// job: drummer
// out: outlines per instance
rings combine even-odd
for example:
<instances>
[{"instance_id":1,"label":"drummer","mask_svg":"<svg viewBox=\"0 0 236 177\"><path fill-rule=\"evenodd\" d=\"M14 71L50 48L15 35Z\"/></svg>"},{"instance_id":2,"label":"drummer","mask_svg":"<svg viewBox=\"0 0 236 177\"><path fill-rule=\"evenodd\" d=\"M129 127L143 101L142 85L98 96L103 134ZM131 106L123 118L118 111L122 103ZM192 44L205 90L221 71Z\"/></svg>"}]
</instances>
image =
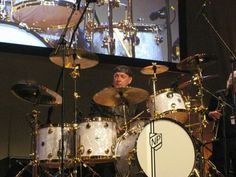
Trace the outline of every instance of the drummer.
<instances>
[{"instance_id":1,"label":"drummer","mask_svg":"<svg viewBox=\"0 0 236 177\"><path fill-rule=\"evenodd\" d=\"M120 104L113 106L115 107L109 106L110 105L106 106L97 103L93 100L91 104L90 111L90 117L92 118L97 116L109 118L114 118L118 126L117 127L117 133L120 134L124 132L124 119L123 106L124 104ZM113 70L113 81L112 86L107 88L108 89L112 88L110 89L116 88L114 89L127 88L131 88L130 85L132 82L133 78L133 74L130 68L130 67L123 65L118 65L120 66L116 66ZM102 177L114 177L116 173L115 167L113 162L107 162L109 163L96 164L94 168L95 171ZM138 112L139 114L139 109L137 104L125 104L125 108L125 112L127 119L127 121L134 117ZM105 94L104 97L106 96Z\"/></svg>"},{"instance_id":2,"label":"drummer","mask_svg":"<svg viewBox=\"0 0 236 177\"><path fill-rule=\"evenodd\" d=\"M94 117L99 116L103 117L114 118L117 124L118 135L124 131L124 126L125 122L124 117L124 111L122 110L125 110L126 121L129 122L131 118L135 117L138 114L142 112L142 110L140 104L128 104L130 103L125 104L125 109L123 108L123 104L119 104L119 105L113 107L107 106L102 105L97 103L93 100L91 104L90 111L90 117ZM125 65L117 65L113 70L113 82L111 88L131 88L130 86L132 82L133 78L133 74L131 68ZM124 97L124 101L126 101L125 99Z\"/></svg>"}]
</instances>

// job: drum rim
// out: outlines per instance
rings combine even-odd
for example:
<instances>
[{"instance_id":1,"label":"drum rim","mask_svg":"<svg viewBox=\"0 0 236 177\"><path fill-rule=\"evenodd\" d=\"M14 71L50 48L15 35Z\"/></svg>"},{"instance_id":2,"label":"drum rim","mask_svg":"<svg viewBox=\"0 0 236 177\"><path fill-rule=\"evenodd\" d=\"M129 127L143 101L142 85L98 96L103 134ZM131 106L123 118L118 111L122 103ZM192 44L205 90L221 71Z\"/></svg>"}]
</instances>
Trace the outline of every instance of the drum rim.
<instances>
[{"instance_id":1,"label":"drum rim","mask_svg":"<svg viewBox=\"0 0 236 177\"><path fill-rule=\"evenodd\" d=\"M95 116L90 118L89 117L85 118L80 121L80 123L93 122L97 122L95 121L102 122L103 121L112 122L116 123L115 119L111 118L112 117L99 116Z\"/></svg>"},{"instance_id":2,"label":"drum rim","mask_svg":"<svg viewBox=\"0 0 236 177\"><path fill-rule=\"evenodd\" d=\"M161 113L161 115L160 113L158 117L162 119L163 118L169 118L179 122L183 124L187 121L189 116L188 117L188 112L190 112L186 109L173 109L175 110L169 110ZM168 114L179 113L177 112L182 113L186 113L186 120L183 122L178 121L178 120L177 116L176 118L172 118L167 116Z\"/></svg>"},{"instance_id":3,"label":"drum rim","mask_svg":"<svg viewBox=\"0 0 236 177\"><path fill-rule=\"evenodd\" d=\"M61 128L61 124L57 123L50 123L48 124L42 124L38 127L41 129L42 128L55 128L53 127L57 128ZM69 123L63 123L64 127L67 127L72 128L74 125L75 124Z\"/></svg>"}]
</instances>

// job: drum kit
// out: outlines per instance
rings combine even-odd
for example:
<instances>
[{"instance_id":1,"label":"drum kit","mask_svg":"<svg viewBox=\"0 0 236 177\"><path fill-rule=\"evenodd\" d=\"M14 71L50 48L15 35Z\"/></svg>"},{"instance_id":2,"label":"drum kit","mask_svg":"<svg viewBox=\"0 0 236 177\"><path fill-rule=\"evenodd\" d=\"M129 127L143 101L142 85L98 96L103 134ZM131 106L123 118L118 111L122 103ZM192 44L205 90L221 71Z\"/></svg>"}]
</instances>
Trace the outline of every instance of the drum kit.
<instances>
[{"instance_id":1,"label":"drum kit","mask_svg":"<svg viewBox=\"0 0 236 177\"><path fill-rule=\"evenodd\" d=\"M93 117L85 118L81 121L74 123L53 124L39 125L39 113L38 108L41 106L55 106L63 104L63 98L56 92L34 81L20 81L12 86L11 90L16 97L33 105L33 109L30 115L32 132L32 159L29 164L22 169L16 176L20 176L28 167L32 166L32 177L38 177L39 169L44 171L48 176L53 176L50 172L51 169L60 169L62 164L64 169L78 169L79 166L86 166L95 174L97 173L89 166L110 162L115 164L117 175L119 177L140 175L145 176L175 177L190 176L207 176L205 164L210 164L204 154L205 146L209 142L205 142L204 137L198 136L194 134L196 124L200 128L201 133L208 123L204 115L206 109L203 103L203 95L202 82L207 79L212 79L217 76L202 76L201 71L201 65L209 61L205 55L201 54L197 54L181 61L177 66L181 70L187 69L193 72L192 79L178 84L177 88L168 88L156 91L156 87L159 75L169 71L168 67L154 63L150 66L145 67L141 69L141 73L152 77L153 94L149 95L147 91L143 89L134 87L118 88L109 87L100 91L93 96L93 100L98 104L103 106L112 107L137 104L146 101L146 107L150 114L149 118L141 118L142 112L130 120L127 119L125 111L123 117L125 121L124 127L125 131L120 135L117 131L117 123L114 119L107 117ZM95 55L81 50L72 50L68 49L64 55L59 52L50 56L51 61L58 66L73 70L72 77L76 80L79 74L79 69L84 69L92 67L99 63ZM193 99L183 96L181 89L194 86L198 88L196 100L197 104L193 104ZM197 113L200 117L199 121L195 124L188 124L188 120L191 119L191 112ZM78 175L71 170L68 175ZM58 171L59 176L65 175ZM75 103L77 98L75 94Z\"/></svg>"},{"instance_id":2,"label":"drum kit","mask_svg":"<svg viewBox=\"0 0 236 177\"><path fill-rule=\"evenodd\" d=\"M43 47L51 47L56 48L65 29L66 28L65 40L68 42L73 41L73 48L83 48L93 53L112 54L131 57L159 60L163 59L161 49L159 45L163 40L161 33L162 29L156 24L133 23L133 15L132 11L133 5L133 0L128 0L127 5L116 0L108 1L100 0L96 2L96 6L85 6L91 1L85 1L86 5L74 0L54 0L50 1L36 0L2 0L0 3L0 31L5 33L1 37L1 42L6 42ZM95 8L100 6L107 6L107 24L101 24L100 22L96 22L97 16L95 12ZM121 7L121 6L125 6L125 18L117 22L113 22L113 9ZM84 20L84 24L79 24L79 19ZM13 33L18 35L8 35ZM150 48L148 52L145 49ZM76 24L81 26L77 27L76 28ZM70 14L72 15L69 21Z\"/></svg>"}]
</instances>

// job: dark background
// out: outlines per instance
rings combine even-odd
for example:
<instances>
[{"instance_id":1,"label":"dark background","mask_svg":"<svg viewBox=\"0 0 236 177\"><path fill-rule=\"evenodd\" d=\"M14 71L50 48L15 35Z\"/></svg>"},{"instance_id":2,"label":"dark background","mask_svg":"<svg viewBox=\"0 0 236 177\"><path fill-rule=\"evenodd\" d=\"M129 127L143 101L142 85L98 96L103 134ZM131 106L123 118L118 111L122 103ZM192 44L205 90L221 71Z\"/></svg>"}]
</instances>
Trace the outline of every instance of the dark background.
<instances>
[{"instance_id":1,"label":"dark background","mask_svg":"<svg viewBox=\"0 0 236 177\"><path fill-rule=\"evenodd\" d=\"M11 87L20 80L34 80L44 85L53 90L55 90L61 68L50 62L48 55L51 51L41 51L40 49L35 52L29 48L11 47L7 45L1 45L0 62L0 80L1 84L0 91L0 155L0 159L8 157L24 157L28 158L31 151L30 142L31 144L31 130L26 115L32 111L32 105L17 98L11 92ZM181 0L181 5L179 9L181 14L180 18L182 27L180 31L181 41L182 59L189 56L199 53L206 53L210 55L214 61L209 62L202 66L202 71L203 75L218 74L218 78L204 81L204 86L213 92L218 89L225 88L226 79L231 70L231 56L210 26L203 17L200 12L205 12L209 20L229 47L235 52L236 38L235 28L236 30L235 13L236 4L235 0L224 0L226 1L216 0L208 1L206 8L202 9L203 1L197 0ZM112 79L111 71L114 66L118 64L127 64L131 66L134 72L134 81L132 86L145 89L152 93L152 88L150 76L140 74L140 69L145 66L151 65L151 61L146 62L129 60L125 58L120 58L108 57L100 55L101 62L95 67L88 69L82 70L78 79L78 90L81 97L78 104L79 109L86 115L88 113L89 103L92 96L104 87L110 86ZM73 81L69 74L71 70L66 70L65 75L65 118L64 122L71 123L73 120ZM169 88L171 84L181 73L176 70L174 65L169 63L163 63L168 66L172 72L168 72L158 75L157 89ZM56 106L53 110L52 119L53 123L60 123L60 106ZM40 123L46 123L48 107L40 107ZM191 78L192 74L184 74L183 81ZM204 104L207 105L209 94L205 93L204 100ZM185 89L185 94L191 93L191 89ZM27 54L20 54L21 50L27 52Z\"/></svg>"}]
</instances>

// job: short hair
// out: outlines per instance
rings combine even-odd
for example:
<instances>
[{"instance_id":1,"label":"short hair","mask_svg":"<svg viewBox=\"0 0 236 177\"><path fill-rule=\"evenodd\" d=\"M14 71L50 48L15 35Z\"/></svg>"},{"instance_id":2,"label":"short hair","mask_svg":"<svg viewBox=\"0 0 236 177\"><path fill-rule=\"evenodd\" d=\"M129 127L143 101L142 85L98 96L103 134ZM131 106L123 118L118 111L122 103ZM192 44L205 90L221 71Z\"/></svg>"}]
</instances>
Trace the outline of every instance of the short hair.
<instances>
[{"instance_id":1,"label":"short hair","mask_svg":"<svg viewBox=\"0 0 236 177\"><path fill-rule=\"evenodd\" d=\"M126 74L130 76L131 78L133 75L131 68L125 65L119 65L117 66L113 69L113 74L117 72L121 72Z\"/></svg>"}]
</instances>

